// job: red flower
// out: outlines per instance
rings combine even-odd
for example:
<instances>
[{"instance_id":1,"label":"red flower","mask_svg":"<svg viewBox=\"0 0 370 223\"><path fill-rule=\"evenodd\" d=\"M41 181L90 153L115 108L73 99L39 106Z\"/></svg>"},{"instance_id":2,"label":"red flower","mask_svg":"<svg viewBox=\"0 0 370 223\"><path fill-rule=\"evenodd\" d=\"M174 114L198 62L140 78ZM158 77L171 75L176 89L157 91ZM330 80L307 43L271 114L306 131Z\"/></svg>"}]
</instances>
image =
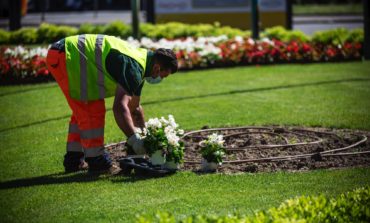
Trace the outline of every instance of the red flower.
<instances>
[{"instance_id":1,"label":"red flower","mask_svg":"<svg viewBox=\"0 0 370 223\"><path fill-rule=\"evenodd\" d=\"M49 70L45 68L42 68L38 70L36 74L36 76L41 75L45 76L49 75Z\"/></svg>"},{"instance_id":2,"label":"red flower","mask_svg":"<svg viewBox=\"0 0 370 223\"><path fill-rule=\"evenodd\" d=\"M304 53L311 51L311 46L309 44L305 43L302 44L302 49Z\"/></svg>"}]
</instances>

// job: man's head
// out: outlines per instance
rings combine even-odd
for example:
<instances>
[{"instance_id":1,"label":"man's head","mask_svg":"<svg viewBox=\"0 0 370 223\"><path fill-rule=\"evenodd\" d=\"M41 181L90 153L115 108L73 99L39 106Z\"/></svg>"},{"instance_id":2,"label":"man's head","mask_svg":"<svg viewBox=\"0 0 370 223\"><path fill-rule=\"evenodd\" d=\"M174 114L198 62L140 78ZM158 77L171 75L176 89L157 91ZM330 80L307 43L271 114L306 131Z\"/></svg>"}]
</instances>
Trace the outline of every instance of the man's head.
<instances>
[{"instance_id":1,"label":"man's head","mask_svg":"<svg viewBox=\"0 0 370 223\"><path fill-rule=\"evenodd\" d=\"M178 66L177 59L175 54L172 50L168 49L160 48L154 51L153 62L151 77L160 81L161 79L165 78L169 75L174 73L178 71Z\"/></svg>"}]
</instances>

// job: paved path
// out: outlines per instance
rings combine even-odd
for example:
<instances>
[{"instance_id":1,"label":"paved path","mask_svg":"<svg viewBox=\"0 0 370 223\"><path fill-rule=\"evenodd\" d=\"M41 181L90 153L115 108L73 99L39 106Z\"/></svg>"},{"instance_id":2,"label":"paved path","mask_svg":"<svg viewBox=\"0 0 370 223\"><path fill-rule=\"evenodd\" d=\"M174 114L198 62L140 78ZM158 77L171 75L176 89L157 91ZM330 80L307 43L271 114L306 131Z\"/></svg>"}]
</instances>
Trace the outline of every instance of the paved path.
<instances>
[{"instance_id":1,"label":"paved path","mask_svg":"<svg viewBox=\"0 0 370 223\"><path fill-rule=\"evenodd\" d=\"M60 25L79 26L84 23L98 24L102 25L110 22L118 20L122 21L127 24L131 24L131 11L99 11L97 14L92 11L87 11L85 12L50 12L45 14L44 22ZM21 19L22 26L37 26L42 22L42 17L41 13L30 13ZM0 28L8 28L8 19L0 19ZM140 13L140 21L145 21L145 13Z\"/></svg>"},{"instance_id":2,"label":"paved path","mask_svg":"<svg viewBox=\"0 0 370 223\"><path fill-rule=\"evenodd\" d=\"M309 35L312 35L315 31L326 30L337 28L345 28L350 29L363 28L363 17L359 15L342 15L338 16L293 16L293 29L300 30Z\"/></svg>"},{"instance_id":3,"label":"paved path","mask_svg":"<svg viewBox=\"0 0 370 223\"><path fill-rule=\"evenodd\" d=\"M123 21L124 23L131 24L131 12L127 10L125 11L99 11L96 15L93 11L87 12L51 12L46 14L44 22L61 25L78 26L83 23L100 24L105 24L117 20ZM363 17L360 15L336 15L332 16L293 16L293 28L300 30L309 35L313 34L315 31L332 29L342 27L350 29L363 28ZM37 26L42 22L40 13L35 13L29 14L22 18L22 22L23 26ZM0 19L0 28L7 28L8 24L8 19ZM145 21L145 14L143 11L140 15L140 21Z\"/></svg>"}]
</instances>

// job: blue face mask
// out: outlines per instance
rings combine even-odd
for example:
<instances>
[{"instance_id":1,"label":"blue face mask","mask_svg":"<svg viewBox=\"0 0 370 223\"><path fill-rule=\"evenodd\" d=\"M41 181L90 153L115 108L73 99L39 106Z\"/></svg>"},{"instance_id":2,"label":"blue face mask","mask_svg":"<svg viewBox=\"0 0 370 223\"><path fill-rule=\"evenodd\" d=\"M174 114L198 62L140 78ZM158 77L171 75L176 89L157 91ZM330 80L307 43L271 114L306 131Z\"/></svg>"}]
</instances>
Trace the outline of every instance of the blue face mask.
<instances>
[{"instance_id":1,"label":"blue face mask","mask_svg":"<svg viewBox=\"0 0 370 223\"><path fill-rule=\"evenodd\" d=\"M155 78L154 78L150 76L151 77L145 77L145 79L148 83L153 84L157 84L161 82L162 80L163 79L159 76Z\"/></svg>"}]
</instances>

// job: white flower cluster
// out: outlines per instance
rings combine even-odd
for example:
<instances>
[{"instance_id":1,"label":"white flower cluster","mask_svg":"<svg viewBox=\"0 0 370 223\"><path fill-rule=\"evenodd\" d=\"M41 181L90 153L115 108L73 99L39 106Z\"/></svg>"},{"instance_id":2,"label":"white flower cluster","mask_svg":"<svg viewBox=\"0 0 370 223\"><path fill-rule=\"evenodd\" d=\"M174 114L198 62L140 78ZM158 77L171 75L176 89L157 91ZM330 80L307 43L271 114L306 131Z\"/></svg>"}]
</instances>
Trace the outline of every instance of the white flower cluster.
<instances>
[{"instance_id":1,"label":"white flower cluster","mask_svg":"<svg viewBox=\"0 0 370 223\"><path fill-rule=\"evenodd\" d=\"M48 49L43 47L38 47L27 49L29 48L25 48L22 46L17 46L13 48L7 48L4 53L6 55L13 57L19 57L25 60L29 59L35 56L46 57L47 55Z\"/></svg>"},{"instance_id":2,"label":"white flower cluster","mask_svg":"<svg viewBox=\"0 0 370 223\"><path fill-rule=\"evenodd\" d=\"M145 37L141 38L140 41L129 37L127 40L129 43L137 47L142 47L150 49L167 48L171 49L175 51L181 50L185 50L187 52L194 52L194 51L198 52L200 56L216 55L220 56L221 50L217 45L217 43L225 41L229 39L226 35L215 37L200 37L196 39L189 37L185 39L168 40L163 38L157 41L153 41L152 39Z\"/></svg>"},{"instance_id":3,"label":"white flower cluster","mask_svg":"<svg viewBox=\"0 0 370 223\"><path fill-rule=\"evenodd\" d=\"M198 37L200 38L187 37L186 39L182 39L168 40L163 38L157 41L144 37L139 40L129 37L126 41L130 43L133 47L140 47L150 49L166 48L174 50L176 52L182 50L187 52L185 53L196 52L202 57L216 57L221 58L221 49L218 44L229 40L233 40L240 44L246 43L253 45L260 42L268 43L269 45L273 46L274 42L267 38L264 38L258 41L257 42L250 38L247 39L241 36L237 36L232 39L228 38L225 34L217 37ZM43 47L39 47L28 49L22 46L18 46L14 48L9 48L3 53L10 56L20 57L23 59L27 59L31 58L36 55L42 57L46 57L48 48ZM237 46L235 44L230 46L232 50L236 50Z\"/></svg>"},{"instance_id":4,"label":"white flower cluster","mask_svg":"<svg viewBox=\"0 0 370 223\"><path fill-rule=\"evenodd\" d=\"M211 144L213 145L214 144L222 147L225 141L223 139L223 135L219 135L215 133L214 133L210 135L209 135L206 141L206 143L210 145Z\"/></svg>"},{"instance_id":5,"label":"white flower cluster","mask_svg":"<svg viewBox=\"0 0 370 223\"><path fill-rule=\"evenodd\" d=\"M184 134L184 132L182 129L178 129L178 125L175 121L174 117L171 115L169 115L167 120L163 117L159 118L153 118L148 120L145 124L145 129L141 131L141 134L145 136L144 137L148 134L150 134L150 131L155 131L159 129L163 128L167 139L169 144L175 147L179 146L179 142L180 138L179 136Z\"/></svg>"}]
</instances>

